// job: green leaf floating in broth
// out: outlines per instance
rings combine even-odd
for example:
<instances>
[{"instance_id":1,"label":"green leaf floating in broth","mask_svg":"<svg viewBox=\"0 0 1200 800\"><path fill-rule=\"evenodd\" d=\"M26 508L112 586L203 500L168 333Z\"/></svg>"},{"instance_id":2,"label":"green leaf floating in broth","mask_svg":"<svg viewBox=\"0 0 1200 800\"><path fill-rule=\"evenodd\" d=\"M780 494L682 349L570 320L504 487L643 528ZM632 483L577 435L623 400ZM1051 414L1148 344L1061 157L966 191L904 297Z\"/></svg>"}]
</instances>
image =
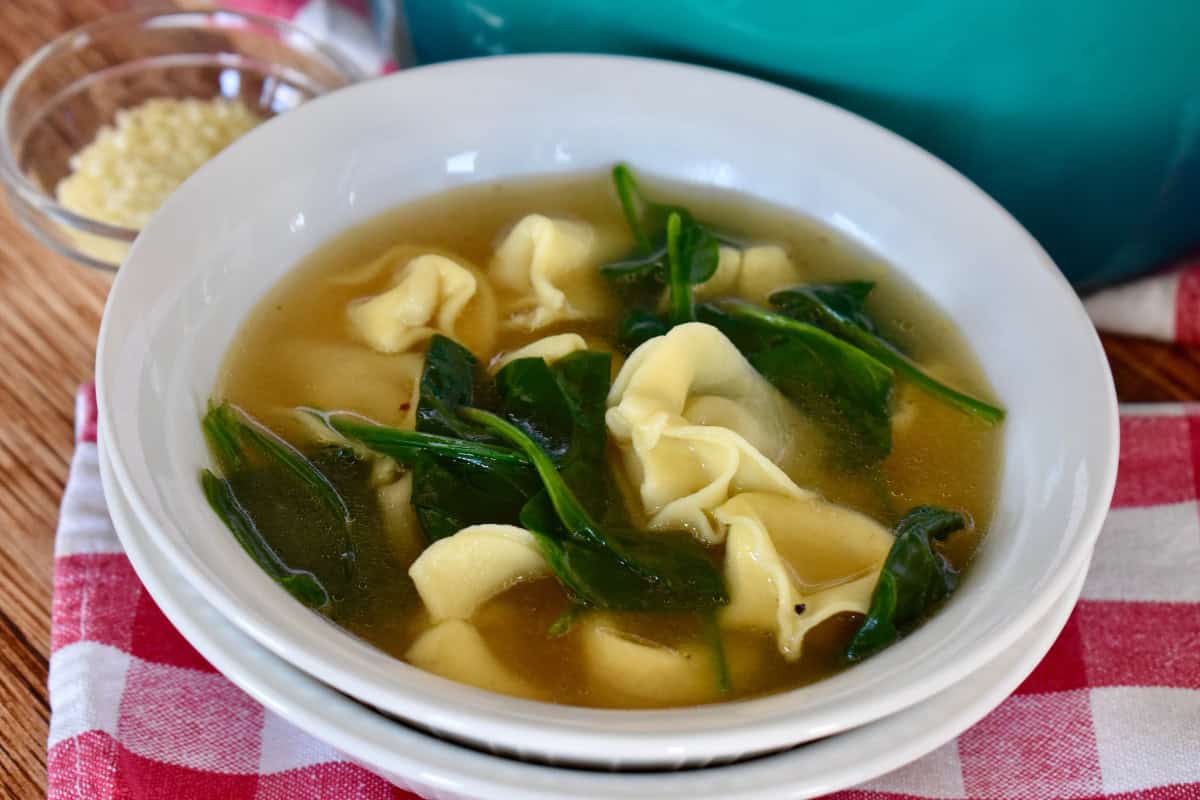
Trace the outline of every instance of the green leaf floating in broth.
<instances>
[{"instance_id":1,"label":"green leaf floating in broth","mask_svg":"<svg viewBox=\"0 0 1200 800\"><path fill-rule=\"evenodd\" d=\"M619 325L620 330L632 332L647 312L657 305L664 286L668 289L668 314L671 325L695 320L693 287L710 279L717 269L719 258L719 238L687 210L678 206L653 203L646 200L629 168L622 164L613 169L613 181L617 196L636 243L636 253L626 260L601 266L600 270L632 311ZM629 343L636 337L618 334L618 342Z\"/></svg>"},{"instance_id":2,"label":"green leaf floating in broth","mask_svg":"<svg viewBox=\"0 0 1200 800\"><path fill-rule=\"evenodd\" d=\"M698 313L700 320L718 327L738 348L752 365L803 411L826 426L834 437L845 441L844 453L851 461L868 464L883 460L891 451L891 432L889 403L893 382L892 370L872 356L817 327L739 300L724 300L699 306Z\"/></svg>"},{"instance_id":3,"label":"green leaf floating in broth","mask_svg":"<svg viewBox=\"0 0 1200 800\"><path fill-rule=\"evenodd\" d=\"M413 467L413 489L411 504L418 521L429 542L448 537L471 525L490 523L518 524L521 510L528 498L541 489L536 473L531 468L441 457L430 453L418 458Z\"/></svg>"},{"instance_id":4,"label":"green leaf floating in broth","mask_svg":"<svg viewBox=\"0 0 1200 800\"><path fill-rule=\"evenodd\" d=\"M887 557L872 596L866 619L851 641L846 654L848 661L859 661L894 642L902 631L919 620L957 587L959 575L952 565L934 546L934 541L943 541L951 534L968 526L969 520L961 513L930 506L922 506L910 510L895 527L896 539Z\"/></svg>"},{"instance_id":5,"label":"green leaf floating in broth","mask_svg":"<svg viewBox=\"0 0 1200 800\"><path fill-rule=\"evenodd\" d=\"M569 404L574 424L564 463L580 462L600 466L606 462L607 432L605 417L612 373L612 357L610 353L597 351L579 351L562 358L550 368L555 374L562 389L564 401ZM506 404L505 411L511 415L514 410Z\"/></svg>"},{"instance_id":6,"label":"green leaf floating in broth","mask_svg":"<svg viewBox=\"0 0 1200 800\"><path fill-rule=\"evenodd\" d=\"M547 638L559 638L566 635L572 630L582 617L587 608L572 601L567 607L555 620L547 630Z\"/></svg>"},{"instance_id":7,"label":"green leaf floating in broth","mask_svg":"<svg viewBox=\"0 0 1200 800\"><path fill-rule=\"evenodd\" d=\"M564 635L575 623L584 610L589 607L638 612L698 610L703 616L705 643L712 654L716 691L723 696L733 691L718 623L715 608L728 602L722 576L688 533L607 530L608 549L572 537L562 523L549 493L544 491L532 499L521 513L521 525L532 533L550 567L571 597L571 607L554 622L547 634L552 637Z\"/></svg>"},{"instance_id":8,"label":"green leaf floating in broth","mask_svg":"<svg viewBox=\"0 0 1200 800\"><path fill-rule=\"evenodd\" d=\"M688 533L646 532L601 526L594 520L555 467L553 460L521 428L479 408L459 411L471 422L487 428L519 449L532 461L545 490L526 505L521 514L521 524L534 534L553 570L577 602L588 605L629 610L687 610L711 608L728 602L723 576L700 545Z\"/></svg>"},{"instance_id":9,"label":"green leaf floating in broth","mask_svg":"<svg viewBox=\"0 0 1200 800\"><path fill-rule=\"evenodd\" d=\"M992 424L1002 421L1006 412L1002 409L957 391L929 376L881 335L878 326L865 309L866 298L874 286L871 282L856 281L844 283L803 285L777 292L769 297L770 302L788 316L817 325L866 352L933 396L964 412Z\"/></svg>"},{"instance_id":10,"label":"green leaf floating in broth","mask_svg":"<svg viewBox=\"0 0 1200 800\"><path fill-rule=\"evenodd\" d=\"M627 223L634 237L636 246L640 253L645 254L655 249L654 241L659 239L668 214L672 207L650 202L643 195L636 179L629 167L624 164L617 164L612 171L613 185Z\"/></svg>"},{"instance_id":11,"label":"green leaf floating in broth","mask_svg":"<svg viewBox=\"0 0 1200 800\"><path fill-rule=\"evenodd\" d=\"M224 477L205 469L200 476L207 500L243 548L265 572L305 604L336 615L340 610L331 606L331 601L345 599L355 585L386 584L388 591L399 590L405 581L383 580L372 577L382 562L376 555L377 508L368 483L370 464L357 458L350 448L327 446L305 454L243 411L229 404L211 405L202 426Z\"/></svg>"},{"instance_id":12,"label":"green leaf floating in broth","mask_svg":"<svg viewBox=\"0 0 1200 800\"><path fill-rule=\"evenodd\" d=\"M457 408L472 406L490 406L489 398L490 384L476 358L464 347L446 336L434 334L430 340L420 381L418 406L416 413L416 431L469 440L494 441L487 433L475 429L457 415Z\"/></svg>"},{"instance_id":13,"label":"green leaf floating in broth","mask_svg":"<svg viewBox=\"0 0 1200 800\"><path fill-rule=\"evenodd\" d=\"M374 452L391 457L401 464L412 466L424 455L431 454L450 459L487 466L502 466L529 467L528 459L518 451L469 439L389 427L352 412L300 409L324 421L335 432L361 443Z\"/></svg>"},{"instance_id":14,"label":"green leaf floating in broth","mask_svg":"<svg viewBox=\"0 0 1200 800\"><path fill-rule=\"evenodd\" d=\"M558 378L558 374L540 357L513 360L497 373L495 380L496 389L506 417L520 428L531 438L557 463L561 463L571 445L576 426L576 417L571 402ZM602 355L580 351L584 355Z\"/></svg>"},{"instance_id":15,"label":"green leaf floating in broth","mask_svg":"<svg viewBox=\"0 0 1200 800\"><path fill-rule=\"evenodd\" d=\"M611 371L610 354L586 351L570 355L551 367L542 359L520 359L507 365L496 377L494 391L483 386L473 357L459 346L441 336L434 358L428 359L420 397L418 427L456 432L472 439L386 427L347 412L314 412L337 432L413 468L412 506L429 541L435 541L470 525L488 522L517 524L521 506L542 487L525 456L517 451L485 443L494 436L460 419L446 418L466 401L482 398L497 406L555 458L570 483L577 487L590 507L602 515L609 504L604 413Z\"/></svg>"},{"instance_id":16,"label":"green leaf floating in broth","mask_svg":"<svg viewBox=\"0 0 1200 800\"><path fill-rule=\"evenodd\" d=\"M703 625L704 637L706 645L712 655L718 693L722 695L731 694L733 687L716 611L713 609L704 612Z\"/></svg>"},{"instance_id":17,"label":"green leaf floating in broth","mask_svg":"<svg viewBox=\"0 0 1200 800\"><path fill-rule=\"evenodd\" d=\"M693 286L709 280L717 269L719 258L718 240L686 211L673 211L668 216L667 231L668 282L670 311L670 321L676 325L696 320L693 295Z\"/></svg>"},{"instance_id":18,"label":"green leaf floating in broth","mask_svg":"<svg viewBox=\"0 0 1200 800\"><path fill-rule=\"evenodd\" d=\"M611 354L595 351L580 351L567 356L551 366L539 358L520 359L507 365L496 375L495 382L501 413L530 437L555 462L562 477L594 516L604 519L615 504L606 455L607 435L605 420L606 402L611 380Z\"/></svg>"},{"instance_id":19,"label":"green leaf floating in broth","mask_svg":"<svg viewBox=\"0 0 1200 800\"><path fill-rule=\"evenodd\" d=\"M683 611L714 608L727 602L723 582L718 571L688 533L677 533L605 530L606 546L598 546L575 536L562 524L549 494L544 492L531 499L521 513L521 525L533 534L550 566L575 603L588 607L626 611Z\"/></svg>"},{"instance_id":20,"label":"green leaf floating in broth","mask_svg":"<svg viewBox=\"0 0 1200 800\"><path fill-rule=\"evenodd\" d=\"M291 594L307 606L320 609L328 605L330 598L321 581L309 572L293 569L287 566L266 543L250 515L242 505L229 481L220 477L205 468L201 473L202 488L211 507L227 526L243 549L259 567Z\"/></svg>"},{"instance_id":21,"label":"green leaf floating in broth","mask_svg":"<svg viewBox=\"0 0 1200 800\"><path fill-rule=\"evenodd\" d=\"M202 419L201 426L210 450L221 469L228 472L241 469L245 463L241 440L238 434L239 425L237 418L232 416L232 411L223 404L218 405L210 401L207 412Z\"/></svg>"},{"instance_id":22,"label":"green leaf floating in broth","mask_svg":"<svg viewBox=\"0 0 1200 800\"><path fill-rule=\"evenodd\" d=\"M305 457L335 485L351 511L351 524L342 530L308 497L297 494L285 475L277 469L244 470L231 476L229 481L269 545L289 567L308 571L317 577L331 596L331 604L323 610L334 620L352 624L371 602L384 602L396 609L414 602L417 596L391 540L384 533L378 499L371 484L372 460L361 458L349 447L328 445L305 451Z\"/></svg>"},{"instance_id":23,"label":"green leaf floating in broth","mask_svg":"<svg viewBox=\"0 0 1200 800\"><path fill-rule=\"evenodd\" d=\"M852 325L882 339L877 322L866 310L866 302L875 285L873 281L854 280L839 282L803 284L773 293L769 298L770 302L790 316L824 328L838 334L841 325Z\"/></svg>"},{"instance_id":24,"label":"green leaf floating in broth","mask_svg":"<svg viewBox=\"0 0 1200 800\"><path fill-rule=\"evenodd\" d=\"M667 285L667 271L664 266L667 261L667 248L665 244L645 255L634 256L625 260L602 265L600 271L626 303L637 308L653 307L661 296L663 288Z\"/></svg>"},{"instance_id":25,"label":"green leaf floating in broth","mask_svg":"<svg viewBox=\"0 0 1200 800\"><path fill-rule=\"evenodd\" d=\"M623 352L631 352L646 341L657 336L663 335L669 331L672 326L666 319L659 315L643 309L634 309L619 321L616 336L617 343Z\"/></svg>"},{"instance_id":26,"label":"green leaf floating in broth","mask_svg":"<svg viewBox=\"0 0 1200 800\"><path fill-rule=\"evenodd\" d=\"M412 469L413 481L411 504L428 542L437 541L471 525L487 523L516 524L523 504L541 488L537 476L525 456L516 451L476 441L388 427L347 412L313 412L335 431L362 444L372 451L391 457Z\"/></svg>"},{"instance_id":27,"label":"green leaf floating in broth","mask_svg":"<svg viewBox=\"0 0 1200 800\"><path fill-rule=\"evenodd\" d=\"M243 468L247 459L246 447L247 443L264 458L277 464L288 471L318 497L335 516L348 523L350 514L348 507L330 481L306 458L294 447L240 409L228 403L211 404L201 423L211 450L222 470L235 471Z\"/></svg>"}]
</instances>

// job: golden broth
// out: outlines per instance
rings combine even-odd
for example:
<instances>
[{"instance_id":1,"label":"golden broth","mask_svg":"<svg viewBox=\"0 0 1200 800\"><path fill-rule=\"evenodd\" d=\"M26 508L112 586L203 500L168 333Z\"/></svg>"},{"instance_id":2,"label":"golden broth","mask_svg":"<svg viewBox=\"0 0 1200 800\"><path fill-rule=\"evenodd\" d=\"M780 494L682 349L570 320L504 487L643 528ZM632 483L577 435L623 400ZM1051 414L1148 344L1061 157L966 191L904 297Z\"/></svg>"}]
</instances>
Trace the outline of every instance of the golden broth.
<instances>
[{"instance_id":1,"label":"golden broth","mask_svg":"<svg viewBox=\"0 0 1200 800\"><path fill-rule=\"evenodd\" d=\"M282 280L251 314L228 352L215 395L237 404L287 437L301 442L307 434L288 410L303 405L353 409L389 424L401 424L410 409L414 357L378 354L354 338L346 317L347 303L386 288L386 270L367 283L345 280L391 246L407 245L414 254L441 251L485 269L500 238L523 215L534 212L581 219L633 246L605 173L496 183L462 188L396 208L328 242ZM953 409L898 379L894 398L893 453L878 467L859 474L817 466L820 458L781 464L796 482L891 526L912 505L935 504L967 512L975 527L954 537L945 551L958 568L966 566L991 517L1000 463L1001 431ZM881 261L820 224L736 194L651 181L651 196L685 204L701 219L721 222L721 228L753 241L782 244L808 280L877 280L868 306L888 337L944 382L986 400L993 394L959 333L931 303ZM472 619L499 660L538 688L540 697L554 702L601 707L657 706L663 703L589 683L583 671L579 627L555 639L546 630L569 605L557 581L546 579L517 585L487 603ZM698 698L702 702L744 697L792 688L821 678L842 667L840 655L861 618L842 614L807 634L804 657L792 664L780 657L773 635L726 632L725 639L735 692L729 697ZM399 593L352 589L331 616L341 625L398 658L430 623L418 600ZM701 627L696 614L626 614L614 615L630 633L668 645L697 640ZM551 325L533 332L502 330L490 352L474 352L481 362L555 332L581 332L593 347L611 337L616 319ZM421 548L422 534L411 517L406 529L379 532L391 568L403 573ZM469 341L473 320L465 316L459 327ZM641 520L640 508L631 508L633 519Z\"/></svg>"}]
</instances>

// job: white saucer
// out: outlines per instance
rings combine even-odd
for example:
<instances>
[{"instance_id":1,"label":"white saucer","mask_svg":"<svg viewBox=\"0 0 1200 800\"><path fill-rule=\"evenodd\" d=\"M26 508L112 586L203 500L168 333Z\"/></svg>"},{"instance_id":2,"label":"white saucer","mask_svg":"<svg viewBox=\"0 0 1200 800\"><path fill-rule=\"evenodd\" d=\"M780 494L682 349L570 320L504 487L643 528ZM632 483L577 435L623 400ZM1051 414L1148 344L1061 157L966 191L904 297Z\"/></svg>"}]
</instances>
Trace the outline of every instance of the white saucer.
<instances>
[{"instance_id":1,"label":"white saucer","mask_svg":"<svg viewBox=\"0 0 1200 800\"><path fill-rule=\"evenodd\" d=\"M807 798L853 786L896 769L939 747L979 720L1010 694L1041 660L1065 624L1082 588L1086 567L1041 621L996 659L939 694L882 720L783 752L732 765L674 772L610 773L535 765L487 754L420 733L340 693L275 656L231 624L179 575L136 523L102 451L99 461L103 485L116 531L137 574L166 616L198 651L224 675L267 708L397 785L429 798L584 798L731 800L735 798Z\"/></svg>"}]
</instances>

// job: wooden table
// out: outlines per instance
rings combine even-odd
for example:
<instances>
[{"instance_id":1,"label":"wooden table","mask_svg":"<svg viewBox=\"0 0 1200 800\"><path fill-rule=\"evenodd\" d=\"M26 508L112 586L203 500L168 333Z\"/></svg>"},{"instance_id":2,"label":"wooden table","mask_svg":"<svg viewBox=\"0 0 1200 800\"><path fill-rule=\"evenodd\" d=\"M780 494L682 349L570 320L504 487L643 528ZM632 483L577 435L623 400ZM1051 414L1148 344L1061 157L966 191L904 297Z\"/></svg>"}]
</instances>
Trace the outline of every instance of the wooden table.
<instances>
[{"instance_id":1,"label":"wooden table","mask_svg":"<svg viewBox=\"0 0 1200 800\"><path fill-rule=\"evenodd\" d=\"M4 205L0 210L0 789L5 797L31 798L45 795L45 753L49 708L46 686L50 637L51 577L53 542L58 506L72 451L73 398L78 383L91 379L96 335L110 278L76 265L48 251L25 232ZM1104 337L1121 400L1152 401L1200 398L1200 351L1116 337ZM77 24L128 4L123 0L0 0L0 80L5 80L16 65L42 43Z\"/></svg>"}]
</instances>

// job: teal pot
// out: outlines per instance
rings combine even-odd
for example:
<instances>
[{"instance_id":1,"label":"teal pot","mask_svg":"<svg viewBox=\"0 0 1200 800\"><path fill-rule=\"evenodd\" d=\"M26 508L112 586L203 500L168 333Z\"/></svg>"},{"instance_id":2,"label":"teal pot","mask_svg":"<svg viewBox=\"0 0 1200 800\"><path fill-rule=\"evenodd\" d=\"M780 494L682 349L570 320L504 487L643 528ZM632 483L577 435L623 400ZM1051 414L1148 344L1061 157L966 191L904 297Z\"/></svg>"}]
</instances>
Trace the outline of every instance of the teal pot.
<instances>
[{"instance_id":1,"label":"teal pot","mask_svg":"<svg viewBox=\"0 0 1200 800\"><path fill-rule=\"evenodd\" d=\"M418 62L434 62L480 55L541 51L580 51L640 54L703 63L761 76L836 103L894 130L943 158L999 200L1040 240L1077 288L1107 283L1164 265L1200 243L1200 4L1195 0L940 0L808 2L796 0L375 0L376 5L399 2Z\"/></svg>"}]
</instances>

